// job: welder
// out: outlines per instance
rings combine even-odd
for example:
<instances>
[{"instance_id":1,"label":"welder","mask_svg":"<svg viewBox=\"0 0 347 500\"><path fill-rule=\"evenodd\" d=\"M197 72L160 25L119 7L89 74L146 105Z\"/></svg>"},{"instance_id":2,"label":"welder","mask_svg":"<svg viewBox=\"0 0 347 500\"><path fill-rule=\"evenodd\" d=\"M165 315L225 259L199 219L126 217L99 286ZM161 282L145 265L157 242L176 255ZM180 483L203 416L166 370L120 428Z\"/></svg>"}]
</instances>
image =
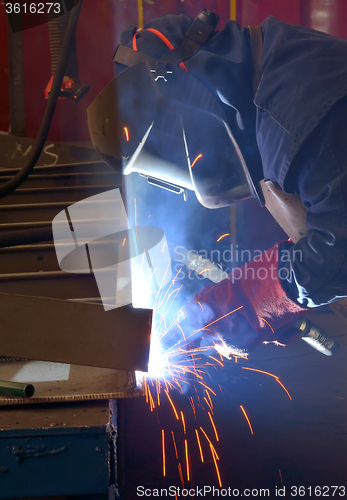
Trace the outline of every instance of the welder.
<instances>
[{"instance_id":1,"label":"welder","mask_svg":"<svg viewBox=\"0 0 347 500\"><path fill-rule=\"evenodd\" d=\"M213 13L203 9L195 21L187 16L171 14L149 21L141 31L132 26L124 31L114 58L117 76L89 107L89 126L94 146L111 166L125 174L138 172L152 183L178 193L194 190L199 201L210 209L226 206L251 196L261 199L260 181L265 178L274 182L286 193L297 193L306 209L307 235L294 244L289 241L280 242L253 261L233 271L225 281L204 287L185 307L184 315L192 320L192 330L210 334L221 342L249 351L266 340L286 344L296 339L286 327L297 317L316 307L334 302L347 294L347 41L305 27L289 25L269 16L260 27L242 28L232 20L219 33L215 29L218 19Z\"/></svg>"}]
</instances>

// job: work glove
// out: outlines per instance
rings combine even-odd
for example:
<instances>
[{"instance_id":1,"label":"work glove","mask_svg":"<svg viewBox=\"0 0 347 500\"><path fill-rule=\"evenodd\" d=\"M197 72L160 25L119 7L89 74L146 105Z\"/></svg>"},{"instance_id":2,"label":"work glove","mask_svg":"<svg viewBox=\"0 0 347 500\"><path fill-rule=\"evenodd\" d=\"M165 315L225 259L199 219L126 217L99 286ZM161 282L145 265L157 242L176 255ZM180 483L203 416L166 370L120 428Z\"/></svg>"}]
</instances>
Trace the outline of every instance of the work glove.
<instances>
[{"instance_id":1,"label":"work glove","mask_svg":"<svg viewBox=\"0 0 347 500\"><path fill-rule=\"evenodd\" d=\"M272 248L266 251L253 261L233 270L228 278L217 284L212 284L205 287L182 309L178 324L183 331L189 347L206 344L212 345L228 358L231 354L246 354L265 342L272 342L285 345L301 338L300 330L292 328L297 316L305 314L307 310L296 303L287 296L281 282L281 265L279 249L279 243Z\"/></svg>"}]
</instances>

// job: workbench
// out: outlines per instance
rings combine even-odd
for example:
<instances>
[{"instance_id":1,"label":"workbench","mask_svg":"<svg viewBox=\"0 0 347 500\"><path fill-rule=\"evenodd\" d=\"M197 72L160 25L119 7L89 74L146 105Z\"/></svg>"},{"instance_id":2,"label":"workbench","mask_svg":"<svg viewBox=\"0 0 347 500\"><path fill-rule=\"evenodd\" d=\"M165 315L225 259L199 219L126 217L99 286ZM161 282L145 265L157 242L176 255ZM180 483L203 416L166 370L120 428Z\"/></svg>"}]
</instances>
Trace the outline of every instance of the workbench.
<instances>
[{"instance_id":1,"label":"workbench","mask_svg":"<svg viewBox=\"0 0 347 500\"><path fill-rule=\"evenodd\" d=\"M90 498L117 498L116 469L116 456L117 420L116 400L103 400L97 401L17 406L4 406L0 408L0 499L21 498L83 496Z\"/></svg>"}]
</instances>

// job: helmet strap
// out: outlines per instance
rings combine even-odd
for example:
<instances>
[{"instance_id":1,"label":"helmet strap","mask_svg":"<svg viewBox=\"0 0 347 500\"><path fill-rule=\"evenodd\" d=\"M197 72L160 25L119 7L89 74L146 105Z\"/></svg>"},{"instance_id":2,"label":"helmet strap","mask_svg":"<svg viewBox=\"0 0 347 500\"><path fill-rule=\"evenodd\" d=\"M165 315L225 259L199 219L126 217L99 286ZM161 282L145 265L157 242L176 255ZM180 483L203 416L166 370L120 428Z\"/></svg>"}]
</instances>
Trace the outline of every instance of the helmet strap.
<instances>
[{"instance_id":1,"label":"helmet strap","mask_svg":"<svg viewBox=\"0 0 347 500\"><path fill-rule=\"evenodd\" d=\"M164 35L158 31L153 29L147 29L159 37L170 49L159 62L164 65L169 64L173 66L179 65L184 71L188 71L183 62L193 56L207 41L217 25L219 20L218 16L206 9L203 9L194 21L188 30L185 38L180 47L174 48L170 41ZM142 62L150 60L155 61L155 59L137 51L136 34L143 30L138 30L135 34L133 40L133 50L120 44L113 58L113 62L129 67Z\"/></svg>"}]
</instances>

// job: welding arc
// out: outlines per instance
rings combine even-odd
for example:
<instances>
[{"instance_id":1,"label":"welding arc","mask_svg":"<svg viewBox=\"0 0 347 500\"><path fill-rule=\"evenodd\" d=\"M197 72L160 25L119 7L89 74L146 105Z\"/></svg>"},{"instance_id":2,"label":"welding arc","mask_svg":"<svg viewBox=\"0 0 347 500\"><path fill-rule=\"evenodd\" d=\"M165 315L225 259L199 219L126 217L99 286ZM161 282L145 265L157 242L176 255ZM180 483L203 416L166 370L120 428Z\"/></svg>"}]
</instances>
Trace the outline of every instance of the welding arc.
<instances>
[{"instance_id":1,"label":"welding arc","mask_svg":"<svg viewBox=\"0 0 347 500\"><path fill-rule=\"evenodd\" d=\"M32 171L36 164L41 154L50 129L51 123L60 93L62 84L66 69L69 60L71 43L73 43L83 0L74 0L74 6L71 10L69 19L57 66L45 111L36 140L35 144L30 153L27 163L12 179L0 186L0 199L11 193L25 181Z\"/></svg>"}]
</instances>

